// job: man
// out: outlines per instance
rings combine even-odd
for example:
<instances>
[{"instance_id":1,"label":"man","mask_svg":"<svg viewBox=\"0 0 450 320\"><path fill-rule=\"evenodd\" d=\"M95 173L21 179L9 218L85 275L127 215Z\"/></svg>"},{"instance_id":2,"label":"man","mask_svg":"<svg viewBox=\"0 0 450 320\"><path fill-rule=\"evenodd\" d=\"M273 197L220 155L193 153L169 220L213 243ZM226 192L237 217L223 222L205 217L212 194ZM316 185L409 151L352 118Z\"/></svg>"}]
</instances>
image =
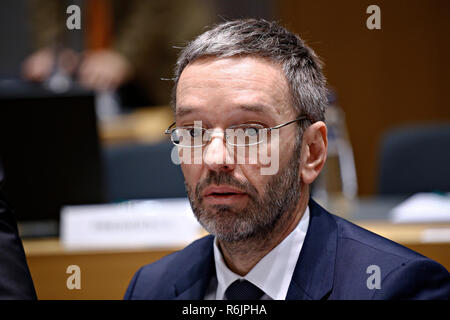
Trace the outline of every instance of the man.
<instances>
[{"instance_id":1,"label":"man","mask_svg":"<svg viewBox=\"0 0 450 320\"><path fill-rule=\"evenodd\" d=\"M15 219L10 209L7 205L0 191L0 300L11 299L29 299L36 300L36 295L35 290L29 270L21 241L18 235L17 227ZM4 174L1 162L0 163L0 188L3 181Z\"/></svg>"},{"instance_id":2,"label":"man","mask_svg":"<svg viewBox=\"0 0 450 320\"><path fill-rule=\"evenodd\" d=\"M176 127L167 130L179 150L186 187L193 211L201 225L212 234L196 241L184 249L140 269L133 278L125 295L126 299L392 299L447 299L450 291L449 272L439 264L398 244L369 232L327 212L310 198L309 186L318 176L326 160L327 144L327 128L323 121L326 104L326 82L317 56L300 38L273 22L251 19L225 22L202 34L184 48L179 58L175 75L174 100ZM274 174L262 174L268 165L278 169ZM260 161L264 151L270 157L269 163ZM240 160L235 149L248 151ZM259 148L256 154L251 155L251 147Z\"/></svg>"}]
</instances>

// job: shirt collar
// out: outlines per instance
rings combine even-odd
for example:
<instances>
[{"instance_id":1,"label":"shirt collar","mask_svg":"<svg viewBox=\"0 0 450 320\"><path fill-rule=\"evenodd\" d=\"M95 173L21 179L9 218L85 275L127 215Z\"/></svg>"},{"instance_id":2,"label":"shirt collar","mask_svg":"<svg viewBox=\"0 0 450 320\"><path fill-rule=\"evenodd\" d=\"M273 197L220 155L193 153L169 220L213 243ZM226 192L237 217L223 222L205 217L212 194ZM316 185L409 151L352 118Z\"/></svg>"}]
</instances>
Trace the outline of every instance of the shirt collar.
<instances>
[{"instance_id":1,"label":"shirt collar","mask_svg":"<svg viewBox=\"0 0 450 320\"><path fill-rule=\"evenodd\" d=\"M243 277L233 272L228 268L218 247L217 238L214 241L214 253L217 281L216 300L223 300L225 292L229 285L238 279L245 279L251 282L265 292L268 297L275 300L281 300L285 299L306 234L308 228L310 216L308 205L305 211L297 226L288 236L266 255Z\"/></svg>"}]
</instances>

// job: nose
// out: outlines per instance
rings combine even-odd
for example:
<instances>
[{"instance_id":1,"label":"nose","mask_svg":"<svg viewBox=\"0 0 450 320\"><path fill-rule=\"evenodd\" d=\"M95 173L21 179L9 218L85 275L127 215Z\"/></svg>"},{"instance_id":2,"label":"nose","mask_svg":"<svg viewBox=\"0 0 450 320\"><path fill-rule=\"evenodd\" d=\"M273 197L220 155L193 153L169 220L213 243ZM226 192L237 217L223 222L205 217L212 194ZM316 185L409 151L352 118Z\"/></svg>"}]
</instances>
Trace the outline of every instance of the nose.
<instances>
[{"instance_id":1,"label":"nose","mask_svg":"<svg viewBox=\"0 0 450 320\"><path fill-rule=\"evenodd\" d=\"M211 137L209 142L205 148L203 156L204 163L210 170L217 171L232 171L235 167L234 158L230 152L224 136L224 131L220 132L211 132Z\"/></svg>"}]
</instances>

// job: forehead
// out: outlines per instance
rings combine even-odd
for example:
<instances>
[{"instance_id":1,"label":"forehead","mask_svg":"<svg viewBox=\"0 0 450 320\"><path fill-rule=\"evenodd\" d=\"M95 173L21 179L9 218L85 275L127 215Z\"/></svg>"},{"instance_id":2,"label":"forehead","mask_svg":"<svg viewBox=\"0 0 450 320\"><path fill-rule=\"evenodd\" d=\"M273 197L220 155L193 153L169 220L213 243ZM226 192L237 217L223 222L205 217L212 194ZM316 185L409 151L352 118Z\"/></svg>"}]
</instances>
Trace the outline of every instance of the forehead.
<instances>
[{"instance_id":1,"label":"forehead","mask_svg":"<svg viewBox=\"0 0 450 320\"><path fill-rule=\"evenodd\" d=\"M251 56L222 58L210 57L199 59L190 64L183 70L178 83L176 93L176 102L177 114L186 110L193 110L207 105L214 106L214 110L207 109L213 111L218 109L222 106L229 108L236 106L244 107L247 111L261 107L266 107L266 111L281 115L293 111L289 108L290 96L287 81L280 65L263 58Z\"/></svg>"}]
</instances>

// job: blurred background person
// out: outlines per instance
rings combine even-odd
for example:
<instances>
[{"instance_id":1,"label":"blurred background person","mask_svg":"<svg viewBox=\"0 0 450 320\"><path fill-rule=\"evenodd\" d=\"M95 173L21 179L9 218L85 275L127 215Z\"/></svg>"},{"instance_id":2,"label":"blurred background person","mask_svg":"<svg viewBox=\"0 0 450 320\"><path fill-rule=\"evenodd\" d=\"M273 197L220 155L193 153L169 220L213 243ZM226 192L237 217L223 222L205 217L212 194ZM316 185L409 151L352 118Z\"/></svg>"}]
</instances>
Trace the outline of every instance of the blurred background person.
<instances>
[{"instance_id":1,"label":"blurred background person","mask_svg":"<svg viewBox=\"0 0 450 320\"><path fill-rule=\"evenodd\" d=\"M186 40L191 38L201 31L211 20L211 12L203 0L178 1L174 0L154 0L150 1L134 0L129 1L111 0L81 1L31 0L28 3L35 51L24 60L22 68L23 77L28 80L40 82L46 81L56 72L72 77L85 87L97 91L112 91L117 90L123 106L163 105L170 101L170 81L162 81L161 78L170 78L174 61L178 52L173 46L182 46ZM72 4L78 4L81 8L81 30L67 30L66 20L69 16L65 9ZM79 38L75 41L71 40L74 36Z\"/></svg>"}]
</instances>

